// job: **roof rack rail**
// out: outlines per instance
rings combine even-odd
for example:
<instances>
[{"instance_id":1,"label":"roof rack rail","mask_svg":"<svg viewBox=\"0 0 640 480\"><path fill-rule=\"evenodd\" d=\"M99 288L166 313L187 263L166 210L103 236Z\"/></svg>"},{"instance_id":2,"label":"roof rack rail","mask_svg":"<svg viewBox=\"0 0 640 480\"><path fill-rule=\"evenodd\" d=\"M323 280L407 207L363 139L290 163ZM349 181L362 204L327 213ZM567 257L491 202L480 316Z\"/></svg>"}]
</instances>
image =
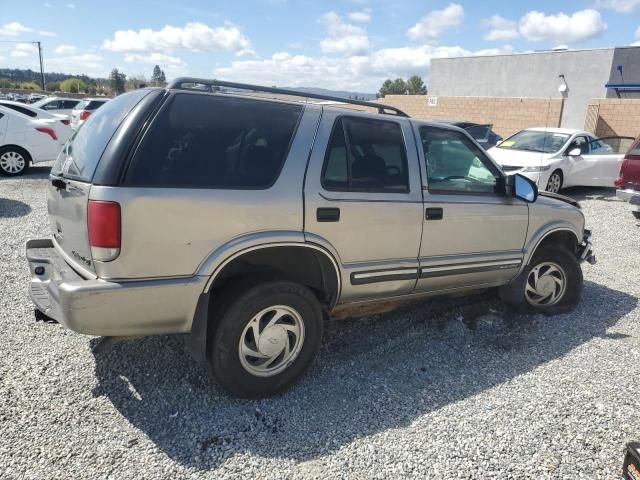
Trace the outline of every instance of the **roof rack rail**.
<instances>
[{"instance_id":1,"label":"roof rack rail","mask_svg":"<svg viewBox=\"0 0 640 480\"><path fill-rule=\"evenodd\" d=\"M218 80L187 77L181 77L172 81L167 87L171 89L177 89L192 90L195 88L186 87L185 84L190 84L201 85L207 87L206 91L214 91L213 87L223 87L237 89L294 96L304 98L311 98L321 100L333 101L341 103L345 103L367 107L376 108L380 114L392 113L392 114L404 117L410 117L405 112L395 107L373 102L340 98L334 96L303 92L289 89L262 86L232 82Z\"/></svg>"}]
</instances>

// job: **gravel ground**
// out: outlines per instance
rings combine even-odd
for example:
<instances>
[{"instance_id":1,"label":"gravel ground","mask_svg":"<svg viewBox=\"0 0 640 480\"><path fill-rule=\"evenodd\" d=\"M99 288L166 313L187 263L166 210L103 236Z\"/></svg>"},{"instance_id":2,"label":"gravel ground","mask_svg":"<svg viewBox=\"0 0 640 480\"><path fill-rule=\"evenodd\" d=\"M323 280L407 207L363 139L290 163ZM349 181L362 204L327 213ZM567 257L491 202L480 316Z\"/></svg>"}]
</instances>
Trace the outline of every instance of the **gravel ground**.
<instances>
[{"instance_id":1,"label":"gravel ground","mask_svg":"<svg viewBox=\"0 0 640 480\"><path fill-rule=\"evenodd\" d=\"M89 348L96 341L53 325L35 323L27 291L28 273L22 248L27 238L47 234L45 187L47 168L35 168L24 179L0 179L0 326L0 478L58 479L65 478L410 478L619 478L625 442L640 438L640 403L635 383L640 376L639 226L612 190L576 189L566 192L582 200L599 259L597 266L584 266L586 284L582 303L574 313L553 317L517 315L507 310L490 292L469 297L432 300L354 321L330 322L319 358L301 382L281 396L261 401L235 400L208 381L206 371L185 353L181 338L164 336L117 344L110 353L95 357Z\"/></svg>"}]
</instances>

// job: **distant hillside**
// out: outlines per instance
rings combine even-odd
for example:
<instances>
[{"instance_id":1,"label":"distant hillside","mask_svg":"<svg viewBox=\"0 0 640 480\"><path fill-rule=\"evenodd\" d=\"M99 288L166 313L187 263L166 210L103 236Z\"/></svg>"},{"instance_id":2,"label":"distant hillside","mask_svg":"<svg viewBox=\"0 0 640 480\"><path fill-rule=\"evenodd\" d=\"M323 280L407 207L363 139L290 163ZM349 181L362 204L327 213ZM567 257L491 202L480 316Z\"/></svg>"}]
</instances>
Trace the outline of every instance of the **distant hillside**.
<instances>
[{"instance_id":1,"label":"distant hillside","mask_svg":"<svg viewBox=\"0 0 640 480\"><path fill-rule=\"evenodd\" d=\"M40 83L41 79L40 72L29 69L14 69L0 68L0 79L10 80L12 82L32 82ZM75 75L53 72L45 72L45 78L47 83L56 82L60 82L70 78L77 78L88 84L93 84L106 82L108 79L90 77L86 75Z\"/></svg>"},{"instance_id":2,"label":"distant hillside","mask_svg":"<svg viewBox=\"0 0 640 480\"><path fill-rule=\"evenodd\" d=\"M347 99L352 98L362 99L367 100L376 100L376 93L367 93L348 91L339 91L313 87L285 87L289 89L308 93L312 93L331 96Z\"/></svg>"}]
</instances>

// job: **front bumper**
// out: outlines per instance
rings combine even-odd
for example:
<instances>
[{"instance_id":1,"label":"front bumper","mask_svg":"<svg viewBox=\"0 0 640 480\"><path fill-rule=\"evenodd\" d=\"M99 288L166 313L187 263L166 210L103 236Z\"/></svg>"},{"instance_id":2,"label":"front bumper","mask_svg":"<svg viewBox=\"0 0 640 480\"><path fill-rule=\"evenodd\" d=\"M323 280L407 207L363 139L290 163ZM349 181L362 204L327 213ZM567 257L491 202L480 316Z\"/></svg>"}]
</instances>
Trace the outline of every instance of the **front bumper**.
<instances>
[{"instance_id":1,"label":"front bumper","mask_svg":"<svg viewBox=\"0 0 640 480\"><path fill-rule=\"evenodd\" d=\"M26 255L31 274L29 293L32 300L38 310L66 327L79 333L106 336L137 336L172 333L185 333L190 331L198 299L204 289L207 278L196 276L180 278L127 281L110 281L98 279L86 279L73 270L57 252L51 239L32 239L26 243Z\"/></svg>"},{"instance_id":2,"label":"front bumper","mask_svg":"<svg viewBox=\"0 0 640 480\"><path fill-rule=\"evenodd\" d=\"M595 254L593 250L593 246L591 240L591 231L586 229L585 229L583 239L581 243L578 248L578 257L581 262L585 261L592 265L596 263L597 261Z\"/></svg>"},{"instance_id":3,"label":"front bumper","mask_svg":"<svg viewBox=\"0 0 640 480\"><path fill-rule=\"evenodd\" d=\"M640 212L640 191L636 190L628 189L617 189L616 194L617 198L626 202L628 202L632 211Z\"/></svg>"}]
</instances>

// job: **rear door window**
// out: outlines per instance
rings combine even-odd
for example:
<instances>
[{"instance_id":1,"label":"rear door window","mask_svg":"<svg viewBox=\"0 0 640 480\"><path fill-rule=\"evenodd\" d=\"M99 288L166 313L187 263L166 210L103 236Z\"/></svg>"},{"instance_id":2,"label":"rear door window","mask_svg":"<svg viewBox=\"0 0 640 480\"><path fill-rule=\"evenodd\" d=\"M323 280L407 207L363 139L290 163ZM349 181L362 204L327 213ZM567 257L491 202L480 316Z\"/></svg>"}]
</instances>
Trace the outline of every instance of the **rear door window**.
<instances>
[{"instance_id":1,"label":"rear door window","mask_svg":"<svg viewBox=\"0 0 640 480\"><path fill-rule=\"evenodd\" d=\"M322 187L328 190L339 191L396 192L409 192L408 169L404 141L400 125L395 122L352 117L341 117L336 122L333 129L322 172Z\"/></svg>"},{"instance_id":2,"label":"rear door window","mask_svg":"<svg viewBox=\"0 0 640 480\"><path fill-rule=\"evenodd\" d=\"M231 97L182 93L173 96L162 109L145 136L135 154L125 180L128 185L185 188L214 188L267 189L275 182L288 153L289 147L303 110L303 106Z\"/></svg>"},{"instance_id":3,"label":"rear door window","mask_svg":"<svg viewBox=\"0 0 640 480\"><path fill-rule=\"evenodd\" d=\"M97 109L106 103L107 102L99 101L90 101L84 108L84 110L92 111Z\"/></svg>"},{"instance_id":4,"label":"rear door window","mask_svg":"<svg viewBox=\"0 0 640 480\"><path fill-rule=\"evenodd\" d=\"M61 170L65 177L83 181L90 182L92 178L101 156L118 127L138 102L150 92L149 90L138 90L119 96L107 103L88 118L80 129L78 129L59 156L52 169L52 174L59 174Z\"/></svg>"}]
</instances>

